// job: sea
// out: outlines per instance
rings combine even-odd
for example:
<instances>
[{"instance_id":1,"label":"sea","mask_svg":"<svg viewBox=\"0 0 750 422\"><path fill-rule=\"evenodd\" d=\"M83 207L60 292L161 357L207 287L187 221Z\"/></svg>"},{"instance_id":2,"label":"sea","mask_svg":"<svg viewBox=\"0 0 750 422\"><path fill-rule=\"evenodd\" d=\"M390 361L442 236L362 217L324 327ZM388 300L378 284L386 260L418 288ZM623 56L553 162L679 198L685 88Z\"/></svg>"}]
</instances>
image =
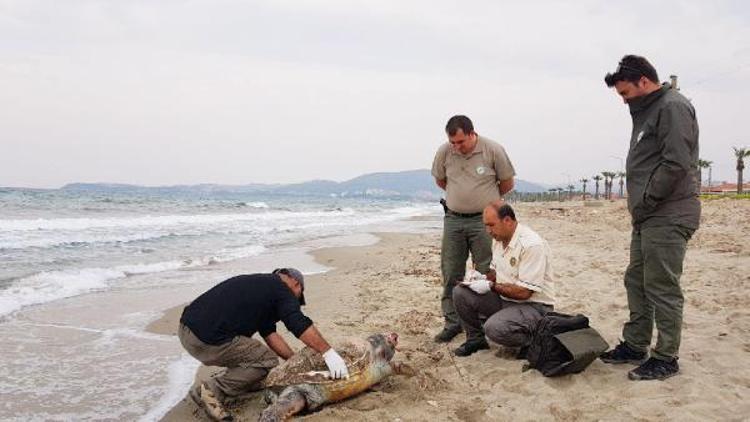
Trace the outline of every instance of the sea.
<instances>
[{"instance_id":1,"label":"sea","mask_svg":"<svg viewBox=\"0 0 750 422\"><path fill-rule=\"evenodd\" d=\"M327 196L311 197L224 193L83 191L16 189L0 189L0 355L0 420L158 420L186 394L199 364L182 350L175 336L150 333L145 328L165 310L187 302L216 283L238 273L267 272L279 266L295 266L308 275L330 269L314 261L306 252L324 246L360 246L378 241L371 233L390 231L409 232L435 229L436 217L443 212L436 202L358 196L354 197Z\"/></svg>"}]
</instances>

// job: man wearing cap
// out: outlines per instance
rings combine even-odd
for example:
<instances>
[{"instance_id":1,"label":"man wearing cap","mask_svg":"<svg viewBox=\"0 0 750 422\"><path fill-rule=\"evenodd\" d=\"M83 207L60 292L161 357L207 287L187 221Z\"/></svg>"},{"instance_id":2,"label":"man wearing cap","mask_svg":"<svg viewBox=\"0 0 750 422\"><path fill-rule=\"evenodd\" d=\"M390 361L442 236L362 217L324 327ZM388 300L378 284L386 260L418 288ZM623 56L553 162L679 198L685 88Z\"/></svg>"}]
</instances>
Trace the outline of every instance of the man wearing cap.
<instances>
[{"instance_id":1,"label":"man wearing cap","mask_svg":"<svg viewBox=\"0 0 750 422\"><path fill-rule=\"evenodd\" d=\"M295 353L276 331L276 323L281 320L288 330L305 344L318 352L322 353L332 378L348 377L348 370L343 359L327 342L313 324L311 320L301 312L300 306L305 304L304 291L304 278L301 272L293 268L276 269L270 274L252 274L233 277L220 283L198 297L185 308L181 317L178 335L183 346L191 355L206 365L224 367L225 371L198 385L189 394L213 418L219 420L232 420L231 416L223 407L224 401L261 388L261 382L272 368L278 365L278 357L288 359ZM267 345L252 337L257 332Z\"/></svg>"},{"instance_id":2,"label":"man wearing cap","mask_svg":"<svg viewBox=\"0 0 750 422\"><path fill-rule=\"evenodd\" d=\"M445 211L441 252L441 265L443 288L441 303L445 324L443 329L435 338L435 342L449 342L462 330L452 299L456 281L464 278L466 263L470 253L476 270L483 274L487 273L492 257L492 240L485 231L482 219L482 211L489 203L501 201L503 195L513 188L515 171L503 147L495 142L476 133L472 122L467 116L457 115L450 118L445 128L448 139L438 150L433 161L432 172L438 186L446 192L446 201L442 202Z\"/></svg>"},{"instance_id":3,"label":"man wearing cap","mask_svg":"<svg viewBox=\"0 0 750 422\"><path fill-rule=\"evenodd\" d=\"M695 110L690 101L669 84L660 84L656 70L643 56L627 55L622 58L616 71L605 76L606 86L613 88L629 107L633 125L626 167L627 175L628 206L633 226L630 248L630 262L624 277L629 310L629 320L624 325L622 333L624 341L600 357L603 362L615 364L630 363L640 365L627 374L631 380L665 379L679 373L677 358L680 343L684 301L680 283L687 243L699 225L701 209L698 193L698 171L697 164L699 155L698 128ZM655 323L658 334L656 344L646 361Z\"/></svg>"}]
</instances>

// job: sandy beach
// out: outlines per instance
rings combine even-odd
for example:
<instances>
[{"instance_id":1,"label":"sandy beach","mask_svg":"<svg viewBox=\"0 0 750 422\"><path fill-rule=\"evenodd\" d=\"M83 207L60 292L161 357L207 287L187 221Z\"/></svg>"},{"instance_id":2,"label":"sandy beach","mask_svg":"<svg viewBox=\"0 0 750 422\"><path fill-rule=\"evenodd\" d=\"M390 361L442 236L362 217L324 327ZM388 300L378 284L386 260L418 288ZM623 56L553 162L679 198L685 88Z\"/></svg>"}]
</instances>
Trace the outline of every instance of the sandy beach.
<instances>
[{"instance_id":1,"label":"sandy beach","mask_svg":"<svg viewBox=\"0 0 750 422\"><path fill-rule=\"evenodd\" d=\"M676 420L685 421L750 419L750 290L750 201L717 200L704 202L702 226L689 244L682 284L686 299L682 346L680 354L681 375L665 381L635 382L626 379L630 366L612 366L596 361L582 374L547 379L535 371L521 372L523 361L515 360L497 346L464 359L453 356L451 351L464 340L462 334L447 346L435 344L431 338L443 326L440 311L439 231L426 234L376 233L381 240L373 246L316 249L312 254L317 262L333 270L308 277L306 292L308 305L303 309L333 344L349 339L360 339L373 332L395 331L400 334L400 346L396 358L417 369L416 377L393 376L367 393L301 417L308 420L388 421L473 421L496 420L556 421L601 420ZM515 207L519 221L530 226L548 240L553 252L557 281L558 311L585 314L611 345L616 343L628 312L622 278L628 259L630 224L625 202L621 201L586 207L580 202L519 204ZM202 412L186 397L164 417L165 421L207 420ZM229 409L241 420L254 421L265 406L259 393ZM148 327L150 331L161 334L175 334L181 309L178 305ZM279 330L296 350L303 346L279 324ZM217 368L200 368L198 378L205 377Z\"/></svg>"}]
</instances>

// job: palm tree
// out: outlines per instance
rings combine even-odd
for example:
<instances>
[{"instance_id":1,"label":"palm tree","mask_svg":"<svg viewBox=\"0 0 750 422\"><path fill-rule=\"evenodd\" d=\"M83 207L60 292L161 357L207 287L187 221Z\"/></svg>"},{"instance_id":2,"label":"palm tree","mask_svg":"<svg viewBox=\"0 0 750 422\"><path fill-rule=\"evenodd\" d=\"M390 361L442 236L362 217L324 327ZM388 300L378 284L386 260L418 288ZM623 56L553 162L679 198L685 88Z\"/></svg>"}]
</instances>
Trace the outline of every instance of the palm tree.
<instances>
[{"instance_id":1,"label":"palm tree","mask_svg":"<svg viewBox=\"0 0 750 422\"><path fill-rule=\"evenodd\" d=\"M745 167L744 164L744 157L750 156L750 149L745 147L741 148L733 147L734 151L737 161L736 169L738 174L737 193L742 195L743 191L743 171Z\"/></svg>"},{"instance_id":2,"label":"palm tree","mask_svg":"<svg viewBox=\"0 0 750 422\"><path fill-rule=\"evenodd\" d=\"M699 192L701 191L702 185L702 169L706 168L710 168L712 164L712 162L707 160L699 159L697 164L699 172L699 176L698 180L699 184ZM710 187L710 182L709 185Z\"/></svg>"},{"instance_id":3,"label":"palm tree","mask_svg":"<svg viewBox=\"0 0 750 422\"><path fill-rule=\"evenodd\" d=\"M573 191L575 187L574 185L570 184L567 186L568 190L568 200L572 200L573 196Z\"/></svg>"},{"instance_id":4,"label":"palm tree","mask_svg":"<svg viewBox=\"0 0 750 422\"><path fill-rule=\"evenodd\" d=\"M619 194L620 198L624 198L624 189L623 191L624 184L624 180L626 176L626 172L618 172L616 177L619 177Z\"/></svg>"},{"instance_id":5,"label":"palm tree","mask_svg":"<svg viewBox=\"0 0 750 422\"><path fill-rule=\"evenodd\" d=\"M596 175L591 178L595 181L595 199L599 199L599 182L604 178L600 175Z\"/></svg>"},{"instance_id":6,"label":"palm tree","mask_svg":"<svg viewBox=\"0 0 750 422\"><path fill-rule=\"evenodd\" d=\"M611 199L612 185L613 180L616 174L617 173L606 171L605 171L601 173L604 178L605 184L605 199Z\"/></svg>"},{"instance_id":7,"label":"palm tree","mask_svg":"<svg viewBox=\"0 0 750 422\"><path fill-rule=\"evenodd\" d=\"M587 199L586 198L586 187L589 180L585 178L581 179L580 182L582 182L582 188L583 200Z\"/></svg>"}]
</instances>

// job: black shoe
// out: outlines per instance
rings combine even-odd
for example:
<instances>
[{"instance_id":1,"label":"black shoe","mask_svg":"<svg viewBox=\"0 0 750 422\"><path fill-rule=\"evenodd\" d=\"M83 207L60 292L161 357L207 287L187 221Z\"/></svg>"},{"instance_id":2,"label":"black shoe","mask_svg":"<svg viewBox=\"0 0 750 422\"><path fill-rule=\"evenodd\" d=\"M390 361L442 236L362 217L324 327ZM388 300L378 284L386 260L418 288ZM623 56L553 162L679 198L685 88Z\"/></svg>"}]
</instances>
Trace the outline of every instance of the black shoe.
<instances>
[{"instance_id":1,"label":"black shoe","mask_svg":"<svg viewBox=\"0 0 750 422\"><path fill-rule=\"evenodd\" d=\"M652 357L638 367L628 372L629 379L634 380L662 380L677 375L679 371L678 358L673 358L669 361L657 359Z\"/></svg>"},{"instance_id":2,"label":"black shoe","mask_svg":"<svg viewBox=\"0 0 750 422\"><path fill-rule=\"evenodd\" d=\"M444 328L441 332L434 337L434 341L438 343L445 343L449 342L461 332L461 329Z\"/></svg>"},{"instance_id":3,"label":"black shoe","mask_svg":"<svg viewBox=\"0 0 750 422\"><path fill-rule=\"evenodd\" d=\"M464 343L453 351L456 356L463 357L468 356L480 350L489 349L489 345L486 340L482 339L480 340L471 340Z\"/></svg>"},{"instance_id":4,"label":"black shoe","mask_svg":"<svg viewBox=\"0 0 750 422\"><path fill-rule=\"evenodd\" d=\"M623 341L618 344L614 349L602 353L599 357L603 362L613 364L621 364L626 363L637 364L641 364L646 357L646 353L639 351L633 349Z\"/></svg>"}]
</instances>

